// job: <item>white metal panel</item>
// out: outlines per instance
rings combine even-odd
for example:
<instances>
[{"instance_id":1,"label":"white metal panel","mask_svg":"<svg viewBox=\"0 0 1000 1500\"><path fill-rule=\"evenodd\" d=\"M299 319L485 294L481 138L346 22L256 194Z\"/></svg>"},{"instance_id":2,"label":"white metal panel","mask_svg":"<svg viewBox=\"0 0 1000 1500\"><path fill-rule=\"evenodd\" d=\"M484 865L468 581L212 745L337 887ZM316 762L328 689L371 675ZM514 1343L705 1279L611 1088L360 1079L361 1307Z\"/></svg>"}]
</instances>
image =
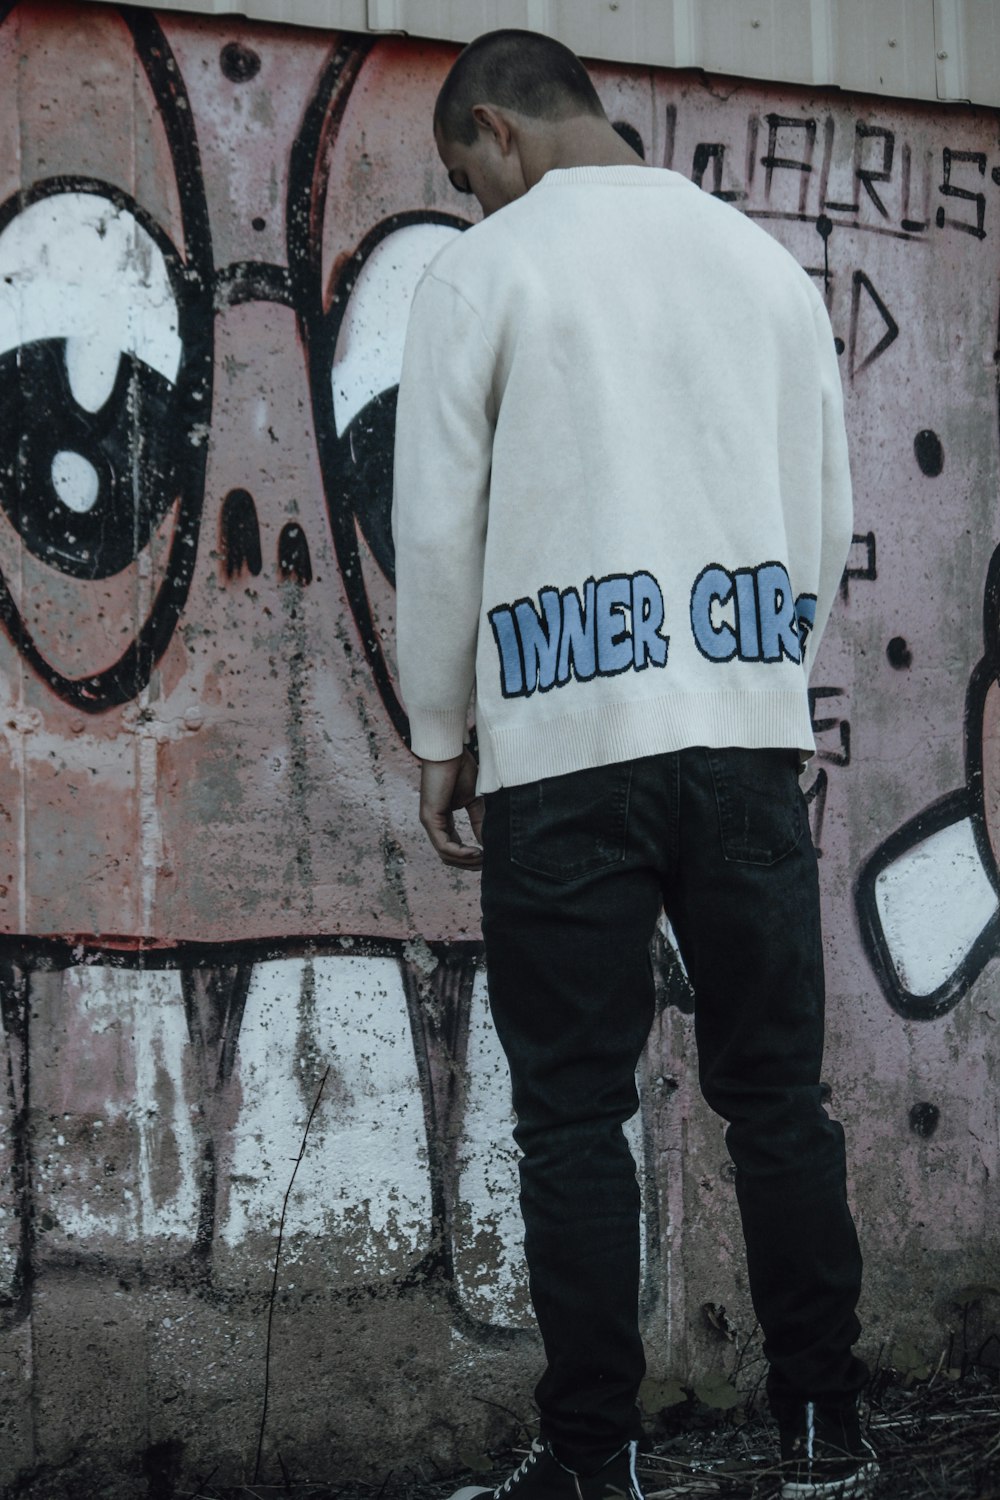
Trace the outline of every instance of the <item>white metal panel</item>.
<instances>
[{"instance_id":1,"label":"white metal panel","mask_svg":"<svg viewBox=\"0 0 1000 1500\"><path fill-rule=\"evenodd\" d=\"M694 0L664 0L658 5L650 5L644 0L621 0L613 7L608 3L580 4L570 0L548 0L546 24L539 28L560 39L582 56L605 58L615 57L623 63L644 63L655 57L671 56L673 66L695 66L698 54L697 5ZM452 3L451 10L462 9Z\"/></svg>"},{"instance_id":2,"label":"white metal panel","mask_svg":"<svg viewBox=\"0 0 1000 1500\"><path fill-rule=\"evenodd\" d=\"M942 99L996 102L1000 83L1000 21L997 0L935 0L938 97Z\"/></svg>"},{"instance_id":3,"label":"white metal panel","mask_svg":"<svg viewBox=\"0 0 1000 1500\"><path fill-rule=\"evenodd\" d=\"M1000 106L1000 4L995 0L786 0L536 0L369 0L369 26L462 42L497 26L524 26L557 36L582 56L655 66L700 67L708 71L762 79L838 86L847 90L903 97L965 99ZM942 88L943 50L952 61Z\"/></svg>"},{"instance_id":4,"label":"white metal panel","mask_svg":"<svg viewBox=\"0 0 1000 1500\"><path fill-rule=\"evenodd\" d=\"M937 97L935 54L934 0L879 0L875 5L869 0L835 0L837 60L835 83L846 90L905 97L933 99ZM998 79L997 92L1000 101L1000 83Z\"/></svg>"},{"instance_id":5,"label":"white metal panel","mask_svg":"<svg viewBox=\"0 0 1000 1500\"><path fill-rule=\"evenodd\" d=\"M488 30L505 26L523 27L556 36L584 57L650 66L697 67L707 71L772 81L835 86L852 91L921 99L963 100L1000 107L1000 0L139 0L155 9L242 15L252 19L358 31L392 32L462 43Z\"/></svg>"},{"instance_id":6,"label":"white metal panel","mask_svg":"<svg viewBox=\"0 0 1000 1500\"><path fill-rule=\"evenodd\" d=\"M712 60L705 65L716 71L757 78L774 78L776 68L787 69L790 77L811 82L826 83L832 81L830 51L821 46L819 58L813 54L813 24L827 43L830 39L832 9L829 3L803 4L788 0L759 0L755 3L736 7L721 0L710 0L701 9L700 56ZM817 62L824 71L816 75Z\"/></svg>"},{"instance_id":7,"label":"white metal panel","mask_svg":"<svg viewBox=\"0 0 1000 1500\"><path fill-rule=\"evenodd\" d=\"M525 26L557 37L583 56L636 64L681 67L697 66L749 76L779 77L773 71L776 50L791 62L795 76L812 75L810 14L818 6L825 28L833 0L696 0L600 0L581 4L579 0L369 0L370 25L466 42L482 32L500 26Z\"/></svg>"},{"instance_id":8,"label":"white metal panel","mask_svg":"<svg viewBox=\"0 0 1000 1500\"><path fill-rule=\"evenodd\" d=\"M603 0L587 5L571 0L452 0L369 0L369 23L373 29L396 30L427 37L466 42L485 31L501 27L520 27L557 37L583 56L612 57L621 62L638 62L665 55L673 57L675 30L690 36L693 0L665 0L653 7L640 0L621 0L612 6ZM684 49L693 59L696 51L693 42Z\"/></svg>"}]
</instances>

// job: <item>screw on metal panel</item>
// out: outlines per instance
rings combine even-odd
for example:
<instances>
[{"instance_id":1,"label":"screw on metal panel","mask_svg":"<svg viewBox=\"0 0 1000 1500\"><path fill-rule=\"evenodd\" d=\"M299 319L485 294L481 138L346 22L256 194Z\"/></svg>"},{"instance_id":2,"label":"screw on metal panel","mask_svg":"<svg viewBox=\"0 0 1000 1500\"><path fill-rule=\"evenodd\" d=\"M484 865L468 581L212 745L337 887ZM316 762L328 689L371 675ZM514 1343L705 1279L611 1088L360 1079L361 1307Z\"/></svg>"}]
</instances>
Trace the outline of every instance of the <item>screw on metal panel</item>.
<instances>
[{"instance_id":1,"label":"screw on metal panel","mask_svg":"<svg viewBox=\"0 0 1000 1500\"><path fill-rule=\"evenodd\" d=\"M939 60L946 60L949 54L945 51L940 51L936 54Z\"/></svg>"},{"instance_id":2,"label":"screw on metal panel","mask_svg":"<svg viewBox=\"0 0 1000 1500\"><path fill-rule=\"evenodd\" d=\"M751 19L750 24L751 28L755 29L759 29L761 24L760 19Z\"/></svg>"},{"instance_id":3,"label":"screw on metal panel","mask_svg":"<svg viewBox=\"0 0 1000 1500\"><path fill-rule=\"evenodd\" d=\"M889 38L887 44L891 48L895 48L897 44L896 38Z\"/></svg>"}]
</instances>

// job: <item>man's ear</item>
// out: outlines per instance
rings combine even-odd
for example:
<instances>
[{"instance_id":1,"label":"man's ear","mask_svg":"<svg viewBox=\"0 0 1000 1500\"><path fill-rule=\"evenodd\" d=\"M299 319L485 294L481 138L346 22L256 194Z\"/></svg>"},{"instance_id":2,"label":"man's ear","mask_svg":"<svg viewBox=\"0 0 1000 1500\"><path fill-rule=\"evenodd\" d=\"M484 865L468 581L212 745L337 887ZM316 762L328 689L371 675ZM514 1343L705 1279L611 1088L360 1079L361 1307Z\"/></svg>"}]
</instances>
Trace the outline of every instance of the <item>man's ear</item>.
<instances>
[{"instance_id":1,"label":"man's ear","mask_svg":"<svg viewBox=\"0 0 1000 1500\"><path fill-rule=\"evenodd\" d=\"M509 153L513 140L513 134L510 123L503 112L488 104L477 104L472 107L472 116L479 129L494 138L501 152L505 156Z\"/></svg>"}]
</instances>

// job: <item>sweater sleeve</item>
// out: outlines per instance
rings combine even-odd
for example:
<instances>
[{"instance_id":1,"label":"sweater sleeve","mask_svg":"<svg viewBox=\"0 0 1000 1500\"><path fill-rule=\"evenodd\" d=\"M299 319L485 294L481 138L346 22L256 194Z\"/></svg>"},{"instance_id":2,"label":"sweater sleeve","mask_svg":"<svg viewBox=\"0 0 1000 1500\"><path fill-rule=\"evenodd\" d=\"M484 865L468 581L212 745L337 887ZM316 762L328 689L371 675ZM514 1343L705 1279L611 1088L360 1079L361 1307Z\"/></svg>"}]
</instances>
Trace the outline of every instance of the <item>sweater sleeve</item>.
<instances>
[{"instance_id":1,"label":"sweater sleeve","mask_svg":"<svg viewBox=\"0 0 1000 1500\"><path fill-rule=\"evenodd\" d=\"M409 717L413 752L424 760L448 759L461 753L475 677L475 660L480 613L489 483L495 416L493 394L495 357L473 309L453 286L428 272L418 286L410 311L397 406L392 524L395 549L398 670L402 697Z\"/></svg>"},{"instance_id":2,"label":"sweater sleeve","mask_svg":"<svg viewBox=\"0 0 1000 1500\"><path fill-rule=\"evenodd\" d=\"M822 526L820 564L815 621L810 644L810 660L814 662L823 632L827 624L847 559L853 531L853 502L841 380L832 331L825 307L817 297L814 309L822 399Z\"/></svg>"}]
</instances>

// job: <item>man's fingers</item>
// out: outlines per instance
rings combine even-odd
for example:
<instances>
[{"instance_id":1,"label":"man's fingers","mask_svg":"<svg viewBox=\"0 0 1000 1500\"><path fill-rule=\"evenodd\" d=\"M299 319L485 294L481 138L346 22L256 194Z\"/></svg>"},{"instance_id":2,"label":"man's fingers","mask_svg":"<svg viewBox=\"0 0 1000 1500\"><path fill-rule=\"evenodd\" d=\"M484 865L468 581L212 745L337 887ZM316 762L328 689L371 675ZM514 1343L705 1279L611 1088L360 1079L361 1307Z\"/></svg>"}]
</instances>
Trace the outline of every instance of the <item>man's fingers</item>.
<instances>
[{"instance_id":1,"label":"man's fingers","mask_svg":"<svg viewBox=\"0 0 1000 1500\"><path fill-rule=\"evenodd\" d=\"M447 864L467 870L475 870L481 868L482 858L480 848L463 844L456 829L454 811L457 807L468 810L474 833L478 843L482 821L482 799L475 797L476 764L467 750L462 755L445 762L422 762L421 776L420 820L436 853Z\"/></svg>"},{"instance_id":2,"label":"man's fingers","mask_svg":"<svg viewBox=\"0 0 1000 1500\"><path fill-rule=\"evenodd\" d=\"M437 808L422 806L420 816L420 821L435 851L444 862L458 868L469 869L479 869L482 859L481 851L477 846L464 844L457 831L453 815L450 810L446 813Z\"/></svg>"},{"instance_id":3,"label":"man's fingers","mask_svg":"<svg viewBox=\"0 0 1000 1500\"><path fill-rule=\"evenodd\" d=\"M485 800L481 797L474 797L466 806L466 811L468 815L473 834L478 844L482 846L482 831L485 809Z\"/></svg>"},{"instance_id":4,"label":"man's fingers","mask_svg":"<svg viewBox=\"0 0 1000 1500\"><path fill-rule=\"evenodd\" d=\"M477 870L482 867L483 859L482 851L478 847L470 846L450 842L440 847L436 846L439 856L444 863L453 867L468 870Z\"/></svg>"},{"instance_id":5,"label":"man's fingers","mask_svg":"<svg viewBox=\"0 0 1000 1500\"><path fill-rule=\"evenodd\" d=\"M482 853L478 847L462 844L453 826L446 828L435 822L427 821L424 825L430 841L435 851L444 862L459 868L472 869L479 868L482 862Z\"/></svg>"}]
</instances>

